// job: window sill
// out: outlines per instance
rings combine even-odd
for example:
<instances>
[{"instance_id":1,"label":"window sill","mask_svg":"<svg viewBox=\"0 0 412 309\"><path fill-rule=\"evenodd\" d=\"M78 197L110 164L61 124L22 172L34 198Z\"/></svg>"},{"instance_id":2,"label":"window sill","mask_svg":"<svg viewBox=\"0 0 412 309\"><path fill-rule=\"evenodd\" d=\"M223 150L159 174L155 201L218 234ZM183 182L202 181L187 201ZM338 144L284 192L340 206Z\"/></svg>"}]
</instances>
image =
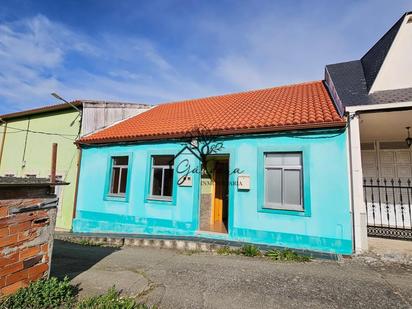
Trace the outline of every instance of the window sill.
<instances>
[{"instance_id":1,"label":"window sill","mask_svg":"<svg viewBox=\"0 0 412 309\"><path fill-rule=\"evenodd\" d=\"M310 215L310 213L305 209L301 210L281 209L268 208L260 207L257 212L264 213L276 214L287 215L300 216L305 217L309 217Z\"/></svg>"},{"instance_id":2,"label":"window sill","mask_svg":"<svg viewBox=\"0 0 412 309\"><path fill-rule=\"evenodd\" d=\"M152 196L148 196L147 199L148 201L165 202L172 202L173 198L171 197Z\"/></svg>"},{"instance_id":3,"label":"window sill","mask_svg":"<svg viewBox=\"0 0 412 309\"><path fill-rule=\"evenodd\" d=\"M117 201L126 202L127 200L126 195L107 194L105 197L105 200L113 201Z\"/></svg>"}]
</instances>

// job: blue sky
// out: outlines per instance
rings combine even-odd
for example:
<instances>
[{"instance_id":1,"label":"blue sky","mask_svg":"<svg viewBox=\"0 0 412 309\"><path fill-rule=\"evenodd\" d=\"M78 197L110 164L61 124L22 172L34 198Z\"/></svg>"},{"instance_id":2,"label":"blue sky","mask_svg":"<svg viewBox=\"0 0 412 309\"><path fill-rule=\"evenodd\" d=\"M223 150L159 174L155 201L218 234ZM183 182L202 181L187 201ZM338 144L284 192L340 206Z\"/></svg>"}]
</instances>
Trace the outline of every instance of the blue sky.
<instances>
[{"instance_id":1,"label":"blue sky","mask_svg":"<svg viewBox=\"0 0 412 309\"><path fill-rule=\"evenodd\" d=\"M412 0L316 1L240 1L208 0L144 1L64 0L30 1L22 0L8 1L2 0L0 15L0 114L56 103L50 92L57 92L67 100L82 99L112 100L145 103L157 103L306 81L323 79L324 64L358 59L373 45L404 12L412 10Z\"/></svg>"}]
</instances>

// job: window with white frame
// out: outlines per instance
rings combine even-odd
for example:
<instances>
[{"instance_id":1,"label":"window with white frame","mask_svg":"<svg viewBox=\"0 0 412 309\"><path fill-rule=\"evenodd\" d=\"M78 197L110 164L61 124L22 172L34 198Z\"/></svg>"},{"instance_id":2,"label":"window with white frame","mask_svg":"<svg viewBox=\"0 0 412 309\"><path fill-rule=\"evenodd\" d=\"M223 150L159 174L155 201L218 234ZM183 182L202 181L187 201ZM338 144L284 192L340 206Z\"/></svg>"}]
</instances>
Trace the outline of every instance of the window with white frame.
<instances>
[{"instance_id":1,"label":"window with white frame","mask_svg":"<svg viewBox=\"0 0 412 309\"><path fill-rule=\"evenodd\" d=\"M297 152L295 153L265 153L264 162L265 194L264 208L273 209L291 210L298 211L303 211L302 184L302 153Z\"/></svg>"},{"instance_id":2,"label":"window with white frame","mask_svg":"<svg viewBox=\"0 0 412 309\"><path fill-rule=\"evenodd\" d=\"M156 155L152 157L152 163L150 191L150 196L153 198L165 200L171 200L173 191L173 176L174 168L173 164L174 160L174 155Z\"/></svg>"},{"instance_id":3,"label":"window with white frame","mask_svg":"<svg viewBox=\"0 0 412 309\"><path fill-rule=\"evenodd\" d=\"M126 192L127 183L128 167L128 160L129 160L128 156L115 156L111 158L112 162L111 172L110 191L109 190L110 195L119 196L125 196Z\"/></svg>"}]
</instances>

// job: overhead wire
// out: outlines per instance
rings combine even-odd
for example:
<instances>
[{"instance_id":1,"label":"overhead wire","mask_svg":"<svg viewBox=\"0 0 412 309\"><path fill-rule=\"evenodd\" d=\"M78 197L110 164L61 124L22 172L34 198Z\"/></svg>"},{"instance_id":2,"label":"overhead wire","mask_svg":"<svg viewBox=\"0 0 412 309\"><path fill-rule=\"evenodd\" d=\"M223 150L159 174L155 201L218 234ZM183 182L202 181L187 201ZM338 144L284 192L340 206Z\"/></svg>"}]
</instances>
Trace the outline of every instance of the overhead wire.
<instances>
[{"instance_id":1,"label":"overhead wire","mask_svg":"<svg viewBox=\"0 0 412 309\"><path fill-rule=\"evenodd\" d=\"M7 128L8 129L12 129L16 131L7 131L4 133L9 134L26 132L27 133L41 134L51 136L57 136L73 141L77 140L78 134L69 134L50 132L33 130L29 129L24 129L13 127L12 127L8 125Z\"/></svg>"}]
</instances>

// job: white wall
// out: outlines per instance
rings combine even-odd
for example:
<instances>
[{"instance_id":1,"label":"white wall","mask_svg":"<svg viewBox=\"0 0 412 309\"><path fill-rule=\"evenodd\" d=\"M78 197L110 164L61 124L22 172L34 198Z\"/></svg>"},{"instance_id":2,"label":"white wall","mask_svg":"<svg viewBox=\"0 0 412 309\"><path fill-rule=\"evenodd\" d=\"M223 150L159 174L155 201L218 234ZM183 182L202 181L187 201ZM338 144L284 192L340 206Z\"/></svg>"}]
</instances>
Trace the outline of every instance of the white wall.
<instances>
[{"instance_id":1,"label":"white wall","mask_svg":"<svg viewBox=\"0 0 412 309\"><path fill-rule=\"evenodd\" d=\"M151 106L140 104L119 103L101 102L83 102L83 116L82 123L81 136L83 136L104 128L114 123L136 115L146 111L151 108Z\"/></svg>"},{"instance_id":2,"label":"white wall","mask_svg":"<svg viewBox=\"0 0 412 309\"><path fill-rule=\"evenodd\" d=\"M412 22L406 23L412 17L412 13L405 17L392 45L380 70L371 88L370 93L378 91L404 88L408 88L412 87Z\"/></svg>"}]
</instances>

